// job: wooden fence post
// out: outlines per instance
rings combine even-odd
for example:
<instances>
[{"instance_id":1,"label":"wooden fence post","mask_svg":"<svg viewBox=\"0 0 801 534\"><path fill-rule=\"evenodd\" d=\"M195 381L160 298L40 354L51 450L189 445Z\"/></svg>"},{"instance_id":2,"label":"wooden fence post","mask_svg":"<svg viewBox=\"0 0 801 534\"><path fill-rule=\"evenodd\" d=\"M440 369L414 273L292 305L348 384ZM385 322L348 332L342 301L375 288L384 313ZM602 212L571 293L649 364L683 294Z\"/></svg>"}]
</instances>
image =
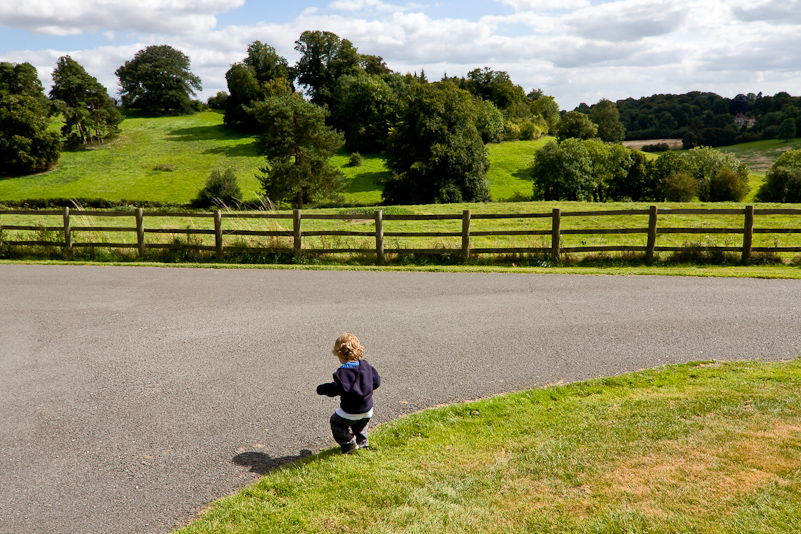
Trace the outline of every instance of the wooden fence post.
<instances>
[{"instance_id":1,"label":"wooden fence post","mask_svg":"<svg viewBox=\"0 0 801 534\"><path fill-rule=\"evenodd\" d=\"M560 240L561 236L560 232L561 218L561 212L560 208L554 208L552 211L552 242L551 253L553 261L557 264L560 260Z\"/></svg>"},{"instance_id":2,"label":"wooden fence post","mask_svg":"<svg viewBox=\"0 0 801 534\"><path fill-rule=\"evenodd\" d=\"M745 210L743 242L742 259L743 263L747 263L750 259L752 250L754 223L754 205L748 205Z\"/></svg>"},{"instance_id":3,"label":"wooden fence post","mask_svg":"<svg viewBox=\"0 0 801 534\"><path fill-rule=\"evenodd\" d=\"M72 247L71 228L69 211L70 211L68 206L64 206L63 211L63 218L65 249L68 257L72 257L72 253L73 251Z\"/></svg>"},{"instance_id":4,"label":"wooden fence post","mask_svg":"<svg viewBox=\"0 0 801 534\"><path fill-rule=\"evenodd\" d=\"M137 208L135 212L138 249L138 254L139 258L144 257L145 253L145 240L144 229L143 208Z\"/></svg>"},{"instance_id":5,"label":"wooden fence post","mask_svg":"<svg viewBox=\"0 0 801 534\"><path fill-rule=\"evenodd\" d=\"M462 258L464 262L468 262L470 255L470 232L471 210L467 209L463 210L462 221Z\"/></svg>"},{"instance_id":6,"label":"wooden fence post","mask_svg":"<svg viewBox=\"0 0 801 534\"><path fill-rule=\"evenodd\" d=\"M223 256L223 246L222 223L222 214L220 210L216 210L214 213L215 239L215 251L216 259L221 260Z\"/></svg>"},{"instance_id":7,"label":"wooden fence post","mask_svg":"<svg viewBox=\"0 0 801 534\"><path fill-rule=\"evenodd\" d=\"M649 219L649 225L647 241L646 261L653 261L657 234L657 217L658 209L656 205L650 206Z\"/></svg>"},{"instance_id":8,"label":"wooden fence post","mask_svg":"<svg viewBox=\"0 0 801 534\"><path fill-rule=\"evenodd\" d=\"M374 212L375 228L376 250L376 261L377 265L384 265L385 260L384 255L384 244L383 239L384 235L383 228L383 215L382 210L377 210Z\"/></svg>"},{"instance_id":9,"label":"wooden fence post","mask_svg":"<svg viewBox=\"0 0 801 534\"><path fill-rule=\"evenodd\" d=\"M293 245L294 253L297 257L301 252L302 247L301 214L301 210L295 209L293 212Z\"/></svg>"}]
</instances>

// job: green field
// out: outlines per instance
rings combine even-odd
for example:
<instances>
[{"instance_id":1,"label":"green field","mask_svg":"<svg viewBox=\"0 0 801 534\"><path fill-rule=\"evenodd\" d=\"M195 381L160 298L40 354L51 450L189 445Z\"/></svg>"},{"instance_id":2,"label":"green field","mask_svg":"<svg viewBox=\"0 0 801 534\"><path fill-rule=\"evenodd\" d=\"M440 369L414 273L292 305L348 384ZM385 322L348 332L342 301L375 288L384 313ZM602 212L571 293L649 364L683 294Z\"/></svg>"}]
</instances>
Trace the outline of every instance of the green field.
<instances>
[{"instance_id":1,"label":"green field","mask_svg":"<svg viewBox=\"0 0 801 534\"><path fill-rule=\"evenodd\" d=\"M213 168L232 168L235 172L245 200L255 200L261 188L257 176L264 161L258 150L254 137L224 128L221 112L207 111L188 116L149 118L130 116L121 123L122 134L104 144L84 150L67 151L62 154L57 168L49 172L25 177L0 178L0 202L33 199L76 198L137 202L149 201L170 204L185 204L194 198ZM492 197L497 202L530 200L532 192L532 179L528 172L535 151L553 138L545 137L536 141L518 141L487 145L490 163L488 175ZM364 154L364 164L358 167L348 167L349 154L343 150L333 157L331 163L343 171L347 180L347 189L342 196L346 205L378 205L381 200L381 180L390 175L378 154ZM752 168L751 191L745 201L751 203L767 168L784 150L801 147L800 138L786 142L779 140L762 141L721 148L727 152L731 152Z\"/></svg>"},{"instance_id":2,"label":"green field","mask_svg":"<svg viewBox=\"0 0 801 534\"><path fill-rule=\"evenodd\" d=\"M569 385L555 386L428 410L382 425L371 434L371 450L341 456L334 448L272 472L236 494L219 500L179 533L326 533L330 532L401 533L664 533L692 532L701 534L794 533L801 531L801 402L801 359L784 363L724 362L692 363Z\"/></svg>"},{"instance_id":3,"label":"green field","mask_svg":"<svg viewBox=\"0 0 801 534\"><path fill-rule=\"evenodd\" d=\"M243 134L223 127L221 112L207 111L189 116L150 118L128 117L121 124L122 134L103 145L86 150L62 152L57 169L30 177L0 178L0 202L54 198L98 198L116 201L151 201L182 204L192 200L214 168L233 168L246 201L256 199L261 187L256 176L264 162L251 135ZM498 200L531 198L532 183L525 173L535 150L549 139L489 145L491 166L489 176L493 198ZM378 154L364 154L364 164L358 167L348 167L349 152L340 151L330 162L342 170L348 181L348 188L342 196L346 204L376 205L381 202L380 180L390 175Z\"/></svg>"}]
</instances>

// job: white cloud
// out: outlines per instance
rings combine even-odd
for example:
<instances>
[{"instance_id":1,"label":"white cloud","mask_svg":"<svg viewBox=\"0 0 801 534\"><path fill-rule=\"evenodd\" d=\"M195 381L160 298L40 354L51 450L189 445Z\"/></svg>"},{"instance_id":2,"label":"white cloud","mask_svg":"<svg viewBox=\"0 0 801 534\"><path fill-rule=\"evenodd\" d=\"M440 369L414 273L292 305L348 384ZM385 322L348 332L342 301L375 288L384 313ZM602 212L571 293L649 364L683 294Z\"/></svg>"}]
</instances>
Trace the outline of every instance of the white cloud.
<instances>
[{"instance_id":1,"label":"white cloud","mask_svg":"<svg viewBox=\"0 0 801 534\"><path fill-rule=\"evenodd\" d=\"M687 19L688 13L684 6L675 1L623 0L616 2L587 7L567 15L562 19L568 32L582 37L607 41L636 41L642 38L671 33L681 28Z\"/></svg>"},{"instance_id":2,"label":"white cloud","mask_svg":"<svg viewBox=\"0 0 801 534\"><path fill-rule=\"evenodd\" d=\"M554 11L566 11L582 8L590 5L589 0L495 0L507 5L513 7L516 12L529 11L541 12Z\"/></svg>"},{"instance_id":3,"label":"white cloud","mask_svg":"<svg viewBox=\"0 0 801 534\"><path fill-rule=\"evenodd\" d=\"M335 10L353 12L371 10L386 12L392 12L405 11L419 7L416 3L405 6L399 6L386 3L380 0L336 0L328 5L328 7Z\"/></svg>"},{"instance_id":4,"label":"white cloud","mask_svg":"<svg viewBox=\"0 0 801 534\"><path fill-rule=\"evenodd\" d=\"M26 30L35 33L59 36L75 35L102 30L152 32L161 32L175 34L185 34L213 29L216 24L216 14L243 5L245 0L139 0L135 2L122 2L114 0L26 0L18 2L5 1L0 3L0 21L3 26Z\"/></svg>"},{"instance_id":5,"label":"white cloud","mask_svg":"<svg viewBox=\"0 0 801 534\"><path fill-rule=\"evenodd\" d=\"M487 67L508 72L514 82L529 90L540 87L565 109L572 109L580 102L595 103L602 97L614 100L666 92L711 91L728 96L750 92L771 94L801 86L801 23L789 15L781 25L776 20L786 11L781 3L756 0L618 0L590 5L584 0L545 1L521 0L498 0L519 10L516 14L467 20L454 10L450 18L433 17L427 9L411 10L376 0L324 0L326 7L297 8L299 15L285 23L262 22L179 33L171 32L173 21L146 29L129 35L137 42L123 47L110 46L98 36L98 48L78 46L78 50L0 51L0 61L31 61L39 69L45 84L58 56L68 53L115 94L117 81L114 71L148 44L169 44L190 56L192 71L203 79L202 99L226 89L224 75L232 63L243 60L248 45L257 39L275 47L291 64L299 59L293 45L304 30L326 30L350 40L362 53L381 55L391 68L402 73L425 71L431 81L445 74L461 76L475 68ZM211 17L242 0L194 1L191 13ZM144 4L170 11L175 22L184 20L177 13L191 2L143 0ZM127 32L139 22L96 24L105 32ZM44 10L37 22L65 30L70 24L54 24L55 15ZM94 0L89 4L101 13L113 3ZM9 6L0 6L0 19L5 23ZM764 8L761 18L751 6ZM18 15L29 8L17 7L14 12ZM138 14L141 20L155 15ZM121 7L115 13L126 16Z\"/></svg>"},{"instance_id":6,"label":"white cloud","mask_svg":"<svg viewBox=\"0 0 801 534\"><path fill-rule=\"evenodd\" d=\"M755 0L736 0L732 2L732 10L735 16L740 20L749 22L762 21L777 25L794 25L801 24L801 6L797 0L765 0L761 1Z\"/></svg>"}]
</instances>

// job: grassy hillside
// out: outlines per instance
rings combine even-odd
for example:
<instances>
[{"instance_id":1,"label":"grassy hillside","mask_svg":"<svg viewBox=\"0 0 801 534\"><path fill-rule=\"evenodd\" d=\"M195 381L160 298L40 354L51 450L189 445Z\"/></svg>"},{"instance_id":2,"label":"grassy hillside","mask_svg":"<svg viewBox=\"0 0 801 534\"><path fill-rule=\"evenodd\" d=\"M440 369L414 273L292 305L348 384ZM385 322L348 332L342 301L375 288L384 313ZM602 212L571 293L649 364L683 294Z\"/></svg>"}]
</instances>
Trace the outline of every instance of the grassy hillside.
<instances>
[{"instance_id":1,"label":"grassy hillside","mask_svg":"<svg viewBox=\"0 0 801 534\"><path fill-rule=\"evenodd\" d=\"M104 145L86 150L63 152L58 167L52 171L32 176L0 179L0 202L52 198L100 198L109 200L150 201L184 203L192 201L214 167L231 168L236 172L245 200L255 199L261 187L256 176L264 162L252 137L223 127L221 112L208 111L189 116L153 118L130 116L121 123L122 134ZM527 170L537 149L553 138L547 137L536 141L520 141L488 145L491 167L488 173L491 195L497 201L526 200L531 198L532 182ZM332 164L342 169L349 182L343 201L352 204L375 205L381 201L381 179L389 175L381 157L365 153L363 166L348 167L348 152L342 151L332 159ZM764 171L785 149L801 147L801 138L788 143L778 140L756 142L721 149L733 153L757 171L752 177L752 191L745 201L751 201L764 175Z\"/></svg>"}]
</instances>

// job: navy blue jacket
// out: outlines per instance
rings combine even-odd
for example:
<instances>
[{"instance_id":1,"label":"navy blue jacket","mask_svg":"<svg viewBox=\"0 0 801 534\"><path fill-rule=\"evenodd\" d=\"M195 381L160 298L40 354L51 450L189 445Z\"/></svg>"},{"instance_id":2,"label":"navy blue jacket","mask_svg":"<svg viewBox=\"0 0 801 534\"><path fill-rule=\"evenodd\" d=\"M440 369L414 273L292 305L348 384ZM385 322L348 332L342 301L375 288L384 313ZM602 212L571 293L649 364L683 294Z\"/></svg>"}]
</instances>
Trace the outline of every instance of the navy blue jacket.
<instances>
[{"instance_id":1,"label":"navy blue jacket","mask_svg":"<svg viewBox=\"0 0 801 534\"><path fill-rule=\"evenodd\" d=\"M332 397L341 396L340 408L348 414L359 414L368 412L373 406L373 390L378 388L381 383L379 374L367 361L362 359L357 368L346 368L340 367L333 375L334 382L318 385L317 394Z\"/></svg>"}]
</instances>

